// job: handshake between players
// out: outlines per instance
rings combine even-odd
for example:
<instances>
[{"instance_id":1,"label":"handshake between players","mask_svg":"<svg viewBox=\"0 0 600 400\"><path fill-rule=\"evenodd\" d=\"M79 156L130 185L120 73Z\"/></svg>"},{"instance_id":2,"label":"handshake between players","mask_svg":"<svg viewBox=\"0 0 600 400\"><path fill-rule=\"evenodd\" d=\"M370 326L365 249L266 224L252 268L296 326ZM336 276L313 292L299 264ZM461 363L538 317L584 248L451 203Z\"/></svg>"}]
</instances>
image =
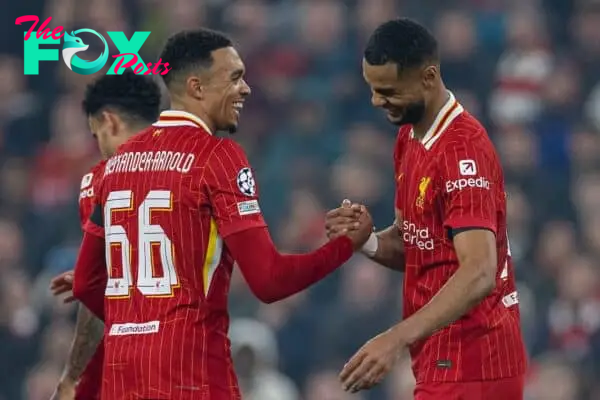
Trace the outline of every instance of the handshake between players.
<instances>
[{"instance_id":1,"label":"handshake between players","mask_svg":"<svg viewBox=\"0 0 600 400\"><path fill-rule=\"evenodd\" d=\"M359 251L386 268L403 271L403 319L365 344L344 367L340 377L346 390L354 392L372 387L385 377L404 348L409 348L416 382L415 400L456 400L467 397L479 400L521 400L527 361L520 329L518 299L507 233L504 179L500 161L484 127L467 112L442 82L437 41L423 26L403 18L384 23L371 35L363 55L363 76L371 90L371 101L398 130L393 156L395 184L395 222L375 235L371 218L365 207L346 201L326 216L328 243L308 254L282 254L275 248L259 205L259 192L243 149L233 141L213 135L218 131L236 132L239 116L250 90L244 79L245 66L228 38L210 31L184 32L172 36L160 57L175 67L163 78L171 95L172 109L162 112L157 121L120 146L107 162L83 240L73 279L75 297L106 324L101 398L128 399L133 393L144 398L196 399L204 387L212 400L236 400L241 398L227 344L228 316L228 290L234 259L256 297L267 303L284 299L325 278ZM107 271L107 254L119 262ZM65 288L64 282L53 282L56 288ZM154 256L155 241L161 250Z\"/></svg>"}]
</instances>

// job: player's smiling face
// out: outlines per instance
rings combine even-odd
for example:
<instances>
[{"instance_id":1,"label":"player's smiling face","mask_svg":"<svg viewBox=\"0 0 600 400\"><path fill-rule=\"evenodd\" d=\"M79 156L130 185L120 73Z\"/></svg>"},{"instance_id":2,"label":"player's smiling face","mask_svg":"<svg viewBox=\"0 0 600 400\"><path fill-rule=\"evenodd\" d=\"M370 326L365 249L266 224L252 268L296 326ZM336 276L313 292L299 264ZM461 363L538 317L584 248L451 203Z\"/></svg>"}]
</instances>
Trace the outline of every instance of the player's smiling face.
<instances>
[{"instance_id":1,"label":"player's smiling face","mask_svg":"<svg viewBox=\"0 0 600 400\"><path fill-rule=\"evenodd\" d=\"M244 80L245 68L243 63L236 50L232 47L227 47L212 52L213 62L210 71L211 75L205 87L204 99L207 103L208 110L217 130L227 131L234 134L237 130L240 114L244 106L245 99L251 92L250 88Z\"/></svg>"},{"instance_id":2,"label":"player's smiling face","mask_svg":"<svg viewBox=\"0 0 600 400\"><path fill-rule=\"evenodd\" d=\"M406 70L399 74L396 63L387 63L383 65L371 65L363 59L363 76L365 80L370 87L372 95L372 103L375 107L382 108L386 113L387 119L395 125L399 126L407 124L417 124L423 118L425 111L425 91L422 83L421 72L420 68Z\"/></svg>"}]
</instances>

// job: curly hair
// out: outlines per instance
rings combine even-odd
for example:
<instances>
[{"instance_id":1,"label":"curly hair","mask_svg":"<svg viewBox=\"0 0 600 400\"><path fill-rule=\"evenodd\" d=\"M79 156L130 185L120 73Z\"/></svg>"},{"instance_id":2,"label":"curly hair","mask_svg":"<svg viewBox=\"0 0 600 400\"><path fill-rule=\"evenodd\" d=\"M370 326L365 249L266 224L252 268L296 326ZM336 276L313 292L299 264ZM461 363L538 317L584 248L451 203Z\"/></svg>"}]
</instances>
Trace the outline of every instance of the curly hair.
<instances>
[{"instance_id":1,"label":"curly hair","mask_svg":"<svg viewBox=\"0 0 600 400\"><path fill-rule=\"evenodd\" d=\"M233 45L231 40L222 33L208 29L197 29L199 30L183 31L179 32L170 37L166 43L160 55L161 60L164 63L168 62L171 69L169 73L161 76L168 88L171 83L179 78L184 74L195 68L209 68L213 63L212 52L219 49L229 47Z\"/></svg>"},{"instance_id":2,"label":"curly hair","mask_svg":"<svg viewBox=\"0 0 600 400\"><path fill-rule=\"evenodd\" d=\"M387 63L393 63L397 65L399 72L403 70L420 66L427 62L436 62L439 60L437 40L424 26L412 20L405 18L401 18L386 22L379 26L370 37L364 52L364 57L367 63L371 65L383 65Z\"/></svg>"},{"instance_id":3,"label":"curly hair","mask_svg":"<svg viewBox=\"0 0 600 400\"><path fill-rule=\"evenodd\" d=\"M126 70L122 75L106 75L102 76L87 86L82 106L84 113L88 116L96 116L101 112L107 109L112 109L126 117L144 122L151 123L157 120L159 114L161 101L161 93L158 85L151 76L137 75L132 70Z\"/></svg>"}]
</instances>

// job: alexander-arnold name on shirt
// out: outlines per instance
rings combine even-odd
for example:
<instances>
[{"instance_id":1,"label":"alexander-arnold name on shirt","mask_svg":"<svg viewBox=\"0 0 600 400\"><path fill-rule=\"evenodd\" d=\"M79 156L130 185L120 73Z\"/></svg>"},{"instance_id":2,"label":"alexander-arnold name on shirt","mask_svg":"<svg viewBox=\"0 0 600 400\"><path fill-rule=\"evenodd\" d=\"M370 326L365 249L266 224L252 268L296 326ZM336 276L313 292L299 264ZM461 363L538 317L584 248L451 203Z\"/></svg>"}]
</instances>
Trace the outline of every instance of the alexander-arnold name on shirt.
<instances>
[{"instance_id":1,"label":"alexander-arnold name on shirt","mask_svg":"<svg viewBox=\"0 0 600 400\"><path fill-rule=\"evenodd\" d=\"M145 172L165 172L169 171L178 172L183 174L189 172L195 160L195 155L191 153L185 153L169 151L147 151L143 152L127 152L114 156L108 160L104 172L104 176L116 173Z\"/></svg>"}]
</instances>

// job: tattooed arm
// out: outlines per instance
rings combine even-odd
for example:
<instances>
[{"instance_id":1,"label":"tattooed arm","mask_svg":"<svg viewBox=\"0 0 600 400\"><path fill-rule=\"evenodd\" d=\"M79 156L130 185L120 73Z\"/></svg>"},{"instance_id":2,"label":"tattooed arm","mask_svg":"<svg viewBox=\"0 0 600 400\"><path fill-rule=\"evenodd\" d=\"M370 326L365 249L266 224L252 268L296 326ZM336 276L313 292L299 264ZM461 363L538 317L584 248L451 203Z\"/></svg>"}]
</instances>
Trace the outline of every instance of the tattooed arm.
<instances>
[{"instance_id":1,"label":"tattooed arm","mask_svg":"<svg viewBox=\"0 0 600 400\"><path fill-rule=\"evenodd\" d=\"M75 333L66 367L61 378L61 384L67 385L73 385L77 382L95 351L103 336L104 330L104 323L99 319L89 310L84 305L80 304L78 312Z\"/></svg>"}]
</instances>

